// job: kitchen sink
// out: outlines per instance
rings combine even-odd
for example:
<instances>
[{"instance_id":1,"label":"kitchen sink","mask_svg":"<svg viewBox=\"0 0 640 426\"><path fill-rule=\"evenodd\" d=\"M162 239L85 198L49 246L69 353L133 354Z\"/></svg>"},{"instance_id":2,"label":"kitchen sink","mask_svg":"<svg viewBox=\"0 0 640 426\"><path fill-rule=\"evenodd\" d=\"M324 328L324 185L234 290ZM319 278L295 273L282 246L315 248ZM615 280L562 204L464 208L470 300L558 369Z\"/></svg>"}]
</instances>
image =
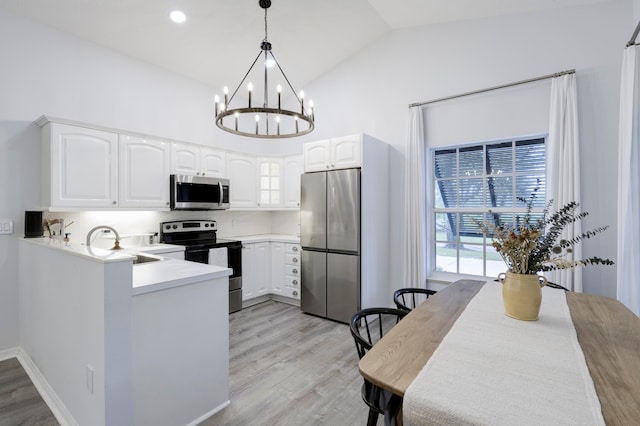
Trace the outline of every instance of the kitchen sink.
<instances>
[{"instance_id":1,"label":"kitchen sink","mask_svg":"<svg viewBox=\"0 0 640 426\"><path fill-rule=\"evenodd\" d=\"M134 254L135 258L133 260L133 264L136 265L152 262L164 260L161 257L157 257L153 256L138 254Z\"/></svg>"}]
</instances>

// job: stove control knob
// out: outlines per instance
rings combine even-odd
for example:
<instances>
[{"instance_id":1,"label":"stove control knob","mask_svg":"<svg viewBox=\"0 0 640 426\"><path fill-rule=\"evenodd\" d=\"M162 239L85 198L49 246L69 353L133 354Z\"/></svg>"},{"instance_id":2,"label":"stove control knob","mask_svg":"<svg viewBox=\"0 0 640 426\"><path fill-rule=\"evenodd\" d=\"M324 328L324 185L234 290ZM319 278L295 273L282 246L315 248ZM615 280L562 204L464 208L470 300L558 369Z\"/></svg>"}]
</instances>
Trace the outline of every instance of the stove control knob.
<instances>
[{"instance_id":1,"label":"stove control knob","mask_svg":"<svg viewBox=\"0 0 640 426\"><path fill-rule=\"evenodd\" d=\"M174 229L177 229L178 227L179 226L175 224L171 227Z\"/></svg>"},{"instance_id":2,"label":"stove control knob","mask_svg":"<svg viewBox=\"0 0 640 426\"><path fill-rule=\"evenodd\" d=\"M209 223L205 223L204 225L205 227L209 227L210 226Z\"/></svg>"},{"instance_id":3,"label":"stove control knob","mask_svg":"<svg viewBox=\"0 0 640 426\"><path fill-rule=\"evenodd\" d=\"M167 225L169 224L165 225L165 229L169 230L171 227L171 225Z\"/></svg>"}]
</instances>

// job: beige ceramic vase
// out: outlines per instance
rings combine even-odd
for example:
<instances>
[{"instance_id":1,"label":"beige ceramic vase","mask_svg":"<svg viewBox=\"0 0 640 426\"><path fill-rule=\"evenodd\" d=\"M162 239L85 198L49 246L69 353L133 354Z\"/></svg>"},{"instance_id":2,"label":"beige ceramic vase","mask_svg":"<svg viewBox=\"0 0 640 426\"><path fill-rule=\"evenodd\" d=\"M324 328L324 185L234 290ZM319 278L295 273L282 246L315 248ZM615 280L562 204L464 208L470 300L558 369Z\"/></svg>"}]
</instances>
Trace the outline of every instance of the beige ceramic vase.
<instances>
[{"instance_id":1,"label":"beige ceramic vase","mask_svg":"<svg viewBox=\"0 0 640 426\"><path fill-rule=\"evenodd\" d=\"M541 288L545 286L547 282L545 277L533 274L519 274L508 272L499 274L498 279L503 285L502 291L505 314L510 317L520 320L533 321L537 320L541 304Z\"/></svg>"}]
</instances>

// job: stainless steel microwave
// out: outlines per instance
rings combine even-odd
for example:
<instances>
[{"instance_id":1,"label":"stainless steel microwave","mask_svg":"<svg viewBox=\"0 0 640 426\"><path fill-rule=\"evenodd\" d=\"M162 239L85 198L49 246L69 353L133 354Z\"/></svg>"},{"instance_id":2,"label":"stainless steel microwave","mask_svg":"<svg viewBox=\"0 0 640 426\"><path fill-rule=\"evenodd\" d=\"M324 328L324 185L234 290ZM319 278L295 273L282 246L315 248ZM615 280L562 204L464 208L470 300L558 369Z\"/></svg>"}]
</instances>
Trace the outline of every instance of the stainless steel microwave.
<instances>
[{"instance_id":1,"label":"stainless steel microwave","mask_svg":"<svg viewBox=\"0 0 640 426\"><path fill-rule=\"evenodd\" d=\"M170 206L171 210L222 210L230 208L229 197L229 180L222 178L215 178L184 175L170 175Z\"/></svg>"}]
</instances>

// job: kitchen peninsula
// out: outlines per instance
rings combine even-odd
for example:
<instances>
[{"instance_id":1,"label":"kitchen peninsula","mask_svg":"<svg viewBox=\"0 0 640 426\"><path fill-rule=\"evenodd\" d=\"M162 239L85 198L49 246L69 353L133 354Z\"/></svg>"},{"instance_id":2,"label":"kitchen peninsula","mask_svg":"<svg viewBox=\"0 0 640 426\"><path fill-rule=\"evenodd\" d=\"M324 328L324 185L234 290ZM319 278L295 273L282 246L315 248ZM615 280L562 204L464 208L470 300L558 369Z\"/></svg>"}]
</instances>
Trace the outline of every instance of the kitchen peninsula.
<instances>
[{"instance_id":1,"label":"kitchen peninsula","mask_svg":"<svg viewBox=\"0 0 640 426\"><path fill-rule=\"evenodd\" d=\"M62 239L35 238L20 240L20 285L21 347L30 368L37 373L41 393L56 415L71 424L112 425L186 425L197 424L228 404L228 279L231 269L178 260L156 255L157 260L134 264L135 254L91 248L77 243L65 243Z\"/></svg>"}]
</instances>

